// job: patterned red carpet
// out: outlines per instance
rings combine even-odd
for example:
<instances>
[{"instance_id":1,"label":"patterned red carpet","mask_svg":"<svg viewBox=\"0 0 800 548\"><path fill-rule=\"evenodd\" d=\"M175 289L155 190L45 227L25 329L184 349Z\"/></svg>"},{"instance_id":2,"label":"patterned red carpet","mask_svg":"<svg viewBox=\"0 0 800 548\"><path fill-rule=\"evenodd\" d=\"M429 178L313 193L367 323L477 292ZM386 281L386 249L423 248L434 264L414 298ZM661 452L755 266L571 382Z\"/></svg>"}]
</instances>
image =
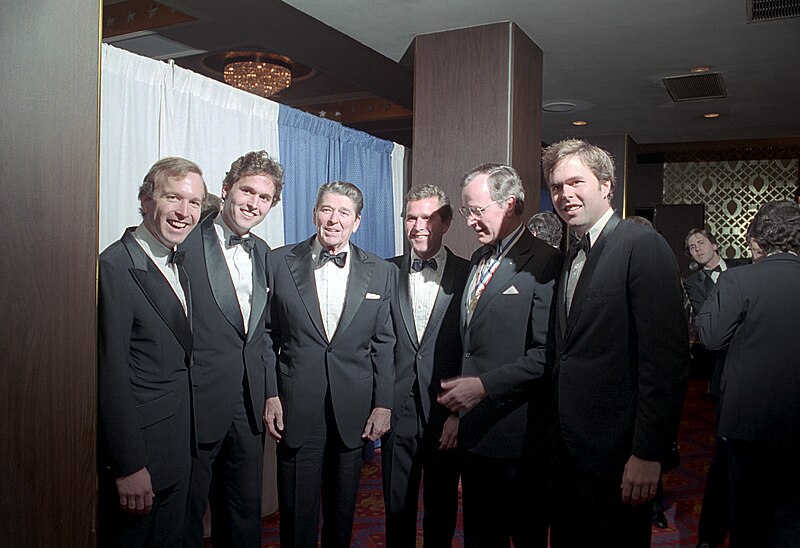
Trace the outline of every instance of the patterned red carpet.
<instances>
[{"instance_id":1,"label":"patterned red carpet","mask_svg":"<svg viewBox=\"0 0 800 548\"><path fill-rule=\"evenodd\" d=\"M681 465L664 478L665 502L668 507L665 513L669 522L669 529L653 529L653 546L661 548L694 547L697 542L697 528L705 480L705 474L713 451L714 431L714 417L713 402L706 393L706 381L693 379L690 383L679 436ZM380 457L376 454L363 468L352 542L352 547L365 548L385 547L381 484ZM262 547L279 547L278 533L279 517L277 513L264 519L262 526ZM463 535L460 515L453 547L463 547ZM418 545L422 546L420 535ZM421 532L421 513L419 520Z\"/></svg>"}]
</instances>

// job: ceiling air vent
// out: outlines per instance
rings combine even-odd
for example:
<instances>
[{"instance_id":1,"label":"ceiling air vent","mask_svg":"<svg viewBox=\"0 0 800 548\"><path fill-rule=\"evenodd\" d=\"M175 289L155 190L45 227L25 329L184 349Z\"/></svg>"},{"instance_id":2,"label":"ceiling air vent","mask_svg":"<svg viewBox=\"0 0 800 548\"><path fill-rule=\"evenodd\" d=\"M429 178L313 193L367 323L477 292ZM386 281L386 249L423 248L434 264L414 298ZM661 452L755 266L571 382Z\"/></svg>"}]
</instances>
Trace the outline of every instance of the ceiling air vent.
<instances>
[{"instance_id":1,"label":"ceiling air vent","mask_svg":"<svg viewBox=\"0 0 800 548\"><path fill-rule=\"evenodd\" d=\"M726 97L725 86L721 73L705 73L701 74L669 77L661 78L673 101L677 102Z\"/></svg>"},{"instance_id":2,"label":"ceiling air vent","mask_svg":"<svg viewBox=\"0 0 800 548\"><path fill-rule=\"evenodd\" d=\"M800 17L800 0L747 0L747 22L761 22Z\"/></svg>"}]
</instances>

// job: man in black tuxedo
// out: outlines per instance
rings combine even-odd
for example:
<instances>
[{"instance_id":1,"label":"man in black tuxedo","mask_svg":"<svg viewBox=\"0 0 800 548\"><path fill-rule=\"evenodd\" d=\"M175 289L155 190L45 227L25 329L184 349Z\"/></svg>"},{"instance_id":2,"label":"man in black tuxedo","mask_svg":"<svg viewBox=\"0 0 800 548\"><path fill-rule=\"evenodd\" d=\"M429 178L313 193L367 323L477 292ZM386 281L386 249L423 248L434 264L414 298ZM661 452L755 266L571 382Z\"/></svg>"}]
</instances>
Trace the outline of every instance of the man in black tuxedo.
<instances>
[{"instance_id":1,"label":"man in black tuxedo","mask_svg":"<svg viewBox=\"0 0 800 548\"><path fill-rule=\"evenodd\" d=\"M175 250L198 222L205 193L201 170L196 164L181 158L164 158L152 166L138 192L143 220L139 227L127 229L120 240L110 245L99 257L98 361L99 411L98 449L99 473L99 545L111 547L179 547L182 540L192 456L191 432L193 428L190 379L193 339L190 317L192 306L187 277Z\"/></svg>"},{"instance_id":2,"label":"man in black tuxedo","mask_svg":"<svg viewBox=\"0 0 800 548\"><path fill-rule=\"evenodd\" d=\"M730 484L730 544L732 548L756 546L765 547L800 547L800 481L797 469L800 458L800 344L798 337L800 316L800 205L787 201L764 204L755 217L749 232L767 255L758 262L726 271L720 278L696 318L698 337L710 351L727 348L717 435L726 439Z\"/></svg>"},{"instance_id":3,"label":"man in black tuxedo","mask_svg":"<svg viewBox=\"0 0 800 548\"><path fill-rule=\"evenodd\" d=\"M262 419L265 403L265 328L266 290L265 259L268 248L266 242L251 233L280 199L283 169L266 151L248 152L233 162L222 184L221 196L224 201L219 212L205 217L180 248L186 251L185 265L191 282L193 303L195 404L197 428L198 456L193 465L186 545L199 548L203 545L203 516L210 503L212 541L215 547L261 547L261 511L264 429Z\"/></svg>"},{"instance_id":4,"label":"man in black tuxedo","mask_svg":"<svg viewBox=\"0 0 800 548\"><path fill-rule=\"evenodd\" d=\"M395 340L390 311L398 276L396 267L348 241L360 224L363 198L360 190L350 182L331 182L319 187L313 212L316 234L311 239L271 251L266 262L270 299L267 322L267 401L264 420L272 437L279 441L277 450L281 545L288 547L317 547L320 499L322 499L322 547L349 547L365 439L374 441L389 430L393 400L393 352Z\"/></svg>"},{"instance_id":5,"label":"man in black tuxedo","mask_svg":"<svg viewBox=\"0 0 800 548\"><path fill-rule=\"evenodd\" d=\"M724 544L728 531L728 469L724 440L716 437L714 454L707 473L706 482L698 528L698 547L703 548L715 547ZM685 251L698 266L698 270L686 278L684 287L695 315L699 313L723 271L750 262L744 259L722 259L719 254L717 241L713 234L706 230L696 228L689 231L685 239ZM719 405L720 385L725 361L725 350L714 352L707 352L714 365L709 386L710 393Z\"/></svg>"},{"instance_id":6,"label":"man in black tuxedo","mask_svg":"<svg viewBox=\"0 0 800 548\"><path fill-rule=\"evenodd\" d=\"M688 331L677 263L666 241L656 232L637 223L623 223L610 206L614 180L614 162L605 151L580 140L565 140L544 149L542 161L556 211L578 239L565 262L557 293L556 361L553 376L553 457L555 510L551 527L551 543L554 548L595 545L626 547L650 547L651 530L651 505L645 503L655 497L663 463L667 459L676 436L688 377Z\"/></svg>"},{"instance_id":7,"label":"man in black tuxedo","mask_svg":"<svg viewBox=\"0 0 800 548\"><path fill-rule=\"evenodd\" d=\"M547 546L547 528L544 481L544 451L546 443L546 399L545 380L552 365L552 297L563 259L560 252L531 234L522 222L524 191L519 175L511 166L498 164L481 164L466 174L461 185L463 206L459 211L482 245L471 257L471 272L461 301L463 353L460 377L443 381L439 402L461 415L458 442L461 449L465 546L494 547L509 546L509 538L518 546Z\"/></svg>"},{"instance_id":8,"label":"man in black tuxedo","mask_svg":"<svg viewBox=\"0 0 800 548\"><path fill-rule=\"evenodd\" d=\"M441 380L459 375L462 350L460 336L460 301L469 271L469 263L442 246L442 238L449 229L453 213L449 198L435 185L417 185L405 195L404 209L405 233L411 248L410 252L390 260L399 267L399 284L392 312L397 340L395 351L394 411L391 431L384 436L381 446L387 547L416 547L417 510L420 481L424 475L423 503L424 507L423 530L425 547L451 547L456 524L459 477L456 446L459 417L436 401Z\"/></svg>"}]
</instances>

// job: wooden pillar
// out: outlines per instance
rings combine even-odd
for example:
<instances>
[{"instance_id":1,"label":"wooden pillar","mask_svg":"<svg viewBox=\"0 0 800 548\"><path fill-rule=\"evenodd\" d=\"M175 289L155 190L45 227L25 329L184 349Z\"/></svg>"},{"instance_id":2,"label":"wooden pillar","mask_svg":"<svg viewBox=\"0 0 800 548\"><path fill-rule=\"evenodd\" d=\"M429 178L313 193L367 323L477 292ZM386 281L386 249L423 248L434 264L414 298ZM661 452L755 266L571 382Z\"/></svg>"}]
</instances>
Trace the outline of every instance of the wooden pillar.
<instances>
[{"instance_id":1,"label":"wooden pillar","mask_svg":"<svg viewBox=\"0 0 800 548\"><path fill-rule=\"evenodd\" d=\"M2 325L0 332L0 516L0 545L12 547L93 547L96 543L94 528L96 500L95 442L96 432L96 304L98 129L98 79L100 56L100 0L4 0L0 6L0 49L3 60L3 77L0 81L0 163L3 172L0 190L0 238Z\"/></svg>"},{"instance_id":2,"label":"wooden pillar","mask_svg":"<svg viewBox=\"0 0 800 548\"><path fill-rule=\"evenodd\" d=\"M514 22L504 22L482 26L418 36L415 43L414 138L411 185L430 183L438 185L448 193L455 209L461 206L460 181L463 174L477 165L486 162L498 162L513 165L521 175L526 193L524 220L538 210L540 189L542 51ZM458 254L468 257L479 244L458 214L444 241Z\"/></svg>"}]
</instances>

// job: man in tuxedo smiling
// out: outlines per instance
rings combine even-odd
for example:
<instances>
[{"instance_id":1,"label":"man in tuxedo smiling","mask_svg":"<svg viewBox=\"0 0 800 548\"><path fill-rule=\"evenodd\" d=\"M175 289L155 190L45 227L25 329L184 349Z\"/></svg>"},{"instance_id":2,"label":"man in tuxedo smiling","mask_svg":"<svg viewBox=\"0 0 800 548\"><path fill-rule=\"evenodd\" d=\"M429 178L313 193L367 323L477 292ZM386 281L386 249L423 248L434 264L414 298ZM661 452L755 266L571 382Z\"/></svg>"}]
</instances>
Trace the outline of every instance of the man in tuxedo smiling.
<instances>
[{"instance_id":1,"label":"man in tuxedo smiling","mask_svg":"<svg viewBox=\"0 0 800 548\"><path fill-rule=\"evenodd\" d=\"M143 547L177 547L181 545L191 465L191 433L193 428L190 379L193 339L189 318L192 306L187 277L176 250L199 220L206 189L200 168L192 162L181 158L164 158L152 166L139 190L142 222L137 228L128 228L120 239L101 253L99 261L98 356L98 458L100 466L99 497L99 543L103 546Z\"/></svg>"},{"instance_id":2,"label":"man in tuxedo smiling","mask_svg":"<svg viewBox=\"0 0 800 548\"><path fill-rule=\"evenodd\" d=\"M323 508L322 546L347 548L350 540L362 460L361 451L365 440L374 441L389 430L392 404L394 334L390 312L397 280L397 267L351 244L350 237L360 226L363 198L360 190L350 182L328 182L319 188L313 213L316 234L305 241L270 251L267 261L267 275L270 294L267 322L267 402L264 419L270 435L278 441L278 485L281 545L288 547L317 547L320 500Z\"/></svg>"}]
</instances>

